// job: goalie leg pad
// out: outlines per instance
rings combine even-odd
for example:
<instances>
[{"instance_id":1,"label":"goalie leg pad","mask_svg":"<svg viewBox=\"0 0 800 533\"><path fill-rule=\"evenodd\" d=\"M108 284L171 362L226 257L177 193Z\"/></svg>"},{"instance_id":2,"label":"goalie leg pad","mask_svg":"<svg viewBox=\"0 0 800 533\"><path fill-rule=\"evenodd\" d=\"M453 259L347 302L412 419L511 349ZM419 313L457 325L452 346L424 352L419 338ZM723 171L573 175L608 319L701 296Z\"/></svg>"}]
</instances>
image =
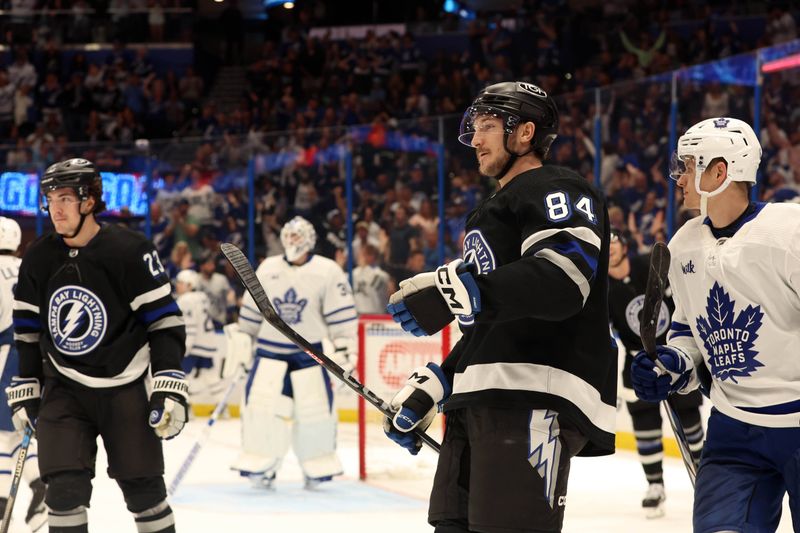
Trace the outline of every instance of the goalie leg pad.
<instances>
[{"instance_id":1,"label":"goalie leg pad","mask_svg":"<svg viewBox=\"0 0 800 533\"><path fill-rule=\"evenodd\" d=\"M245 472L260 473L276 469L280 461L287 452L290 444L289 420L292 412L292 399L282 394L288 364L284 361L266 358L258 358L251 372L246 389L245 401L241 410L242 428L242 453L232 468Z\"/></svg>"},{"instance_id":2,"label":"goalie leg pad","mask_svg":"<svg viewBox=\"0 0 800 533\"><path fill-rule=\"evenodd\" d=\"M294 371L290 374L295 402L295 421L293 435L294 450L307 477L316 479L341 474L343 470L335 451L336 431L337 419L334 411L329 377L322 367L315 365L310 367Z\"/></svg>"}]
</instances>

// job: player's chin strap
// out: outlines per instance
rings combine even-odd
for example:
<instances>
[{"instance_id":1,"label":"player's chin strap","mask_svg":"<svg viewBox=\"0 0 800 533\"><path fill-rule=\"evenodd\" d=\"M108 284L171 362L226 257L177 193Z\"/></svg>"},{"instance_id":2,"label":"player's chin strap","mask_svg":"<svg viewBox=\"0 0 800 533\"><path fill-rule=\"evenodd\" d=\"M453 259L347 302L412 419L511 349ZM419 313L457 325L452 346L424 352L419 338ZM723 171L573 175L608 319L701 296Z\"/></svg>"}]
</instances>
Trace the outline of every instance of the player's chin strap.
<instances>
[{"instance_id":1,"label":"player's chin strap","mask_svg":"<svg viewBox=\"0 0 800 533\"><path fill-rule=\"evenodd\" d=\"M533 144L531 144L531 148L521 154L517 154L509 149L508 145L509 133L504 133L503 145L505 150L510 156L507 162L503 167L495 176L491 176L493 179L500 180L506 175L518 158L533 152L534 148Z\"/></svg>"},{"instance_id":2,"label":"player's chin strap","mask_svg":"<svg viewBox=\"0 0 800 533\"><path fill-rule=\"evenodd\" d=\"M725 181L715 190L710 192L700 190L700 183L699 172L697 177L695 179L695 188L700 197L700 215L703 220L708 216L708 199L722 193L733 181L730 177L730 175L726 176Z\"/></svg>"},{"instance_id":3,"label":"player's chin strap","mask_svg":"<svg viewBox=\"0 0 800 533\"><path fill-rule=\"evenodd\" d=\"M62 234L58 234L63 238L68 239L72 239L76 237L80 232L85 221L85 220L89 213L85 214L81 212L79 206L80 219L79 223L75 231L70 235ZM83 203L83 200L80 202Z\"/></svg>"}]
</instances>

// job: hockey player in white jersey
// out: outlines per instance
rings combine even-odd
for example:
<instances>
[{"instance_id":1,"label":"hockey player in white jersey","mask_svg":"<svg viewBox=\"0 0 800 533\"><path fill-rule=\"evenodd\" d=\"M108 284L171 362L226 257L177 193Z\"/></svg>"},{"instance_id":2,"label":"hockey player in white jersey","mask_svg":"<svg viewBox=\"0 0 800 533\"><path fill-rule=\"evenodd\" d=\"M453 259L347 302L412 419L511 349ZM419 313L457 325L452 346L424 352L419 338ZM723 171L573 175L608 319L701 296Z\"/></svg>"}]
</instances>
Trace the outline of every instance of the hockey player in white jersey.
<instances>
[{"instance_id":1,"label":"hockey player in white jersey","mask_svg":"<svg viewBox=\"0 0 800 533\"><path fill-rule=\"evenodd\" d=\"M186 375L191 403L216 403L215 397L222 385L219 369L222 361L225 339L224 335L216 330L214 322L209 315L210 301L206 293L199 289L199 273L187 269L179 272L176 278L176 301L184 317L186 330L186 354L182 363L182 368Z\"/></svg>"},{"instance_id":2,"label":"hockey player in white jersey","mask_svg":"<svg viewBox=\"0 0 800 533\"><path fill-rule=\"evenodd\" d=\"M300 350L281 333L263 320L252 298L246 293L240 310L239 325L242 331L252 336L256 343L255 358L246 386L242 411L242 452L233 467L260 487L271 487L278 469L291 444L302 468L308 489L343 472L336 450L336 414L333 403L333 391L328 373L309 356ZM351 288L343 271L334 261L312 253L316 240L314 228L306 219L295 217L282 228L280 237L285 251L283 256L268 257L255 271L277 312L295 331L320 349L323 338L330 338L336 350L330 356L347 371L354 367L349 357L354 353L357 330L357 317Z\"/></svg>"},{"instance_id":3,"label":"hockey player in white jersey","mask_svg":"<svg viewBox=\"0 0 800 533\"><path fill-rule=\"evenodd\" d=\"M695 532L775 531L779 523L783 496L788 491L794 531L800 531L800 346L800 206L793 204L766 204L750 202L750 188L756 182L762 147L751 127L740 120L721 117L694 124L679 140L671 174L683 191L686 207L701 210L701 216L688 221L670 241L671 261L669 279L676 307L666 345L657 346L657 357L667 372L657 370L644 352L636 355L630 375L639 399L658 402L672 393L685 393L699 386L710 394L712 406L706 442L696 480L693 519Z\"/></svg>"},{"instance_id":4,"label":"hockey player in white jersey","mask_svg":"<svg viewBox=\"0 0 800 533\"><path fill-rule=\"evenodd\" d=\"M15 255L21 241L21 231L17 222L10 218L0 217L0 367L2 371L0 382L2 389L10 385L12 376L18 374L18 356L13 340L12 313L13 291L17 281L21 259ZM22 433L13 426L11 410L5 402L0 402L0 515L4 512L11 483L12 474L16 463L16 453L22 440ZM26 522L32 531L42 531L47 521L47 510L44 503L45 493L45 485L41 479L37 462L36 443L34 439L30 445L23 472L23 478L29 485L33 495L26 514Z\"/></svg>"}]
</instances>

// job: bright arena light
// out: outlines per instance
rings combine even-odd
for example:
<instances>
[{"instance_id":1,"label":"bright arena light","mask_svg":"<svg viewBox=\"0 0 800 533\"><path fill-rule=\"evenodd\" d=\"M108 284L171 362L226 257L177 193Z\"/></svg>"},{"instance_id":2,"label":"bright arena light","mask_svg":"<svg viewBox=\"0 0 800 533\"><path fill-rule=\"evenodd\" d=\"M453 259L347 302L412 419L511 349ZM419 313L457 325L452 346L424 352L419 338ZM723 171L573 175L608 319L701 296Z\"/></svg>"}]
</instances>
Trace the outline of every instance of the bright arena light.
<instances>
[{"instance_id":1,"label":"bright arena light","mask_svg":"<svg viewBox=\"0 0 800 533\"><path fill-rule=\"evenodd\" d=\"M288 2L284 3L284 8L287 9L293 9L294 5L294 3L292 2Z\"/></svg>"}]
</instances>

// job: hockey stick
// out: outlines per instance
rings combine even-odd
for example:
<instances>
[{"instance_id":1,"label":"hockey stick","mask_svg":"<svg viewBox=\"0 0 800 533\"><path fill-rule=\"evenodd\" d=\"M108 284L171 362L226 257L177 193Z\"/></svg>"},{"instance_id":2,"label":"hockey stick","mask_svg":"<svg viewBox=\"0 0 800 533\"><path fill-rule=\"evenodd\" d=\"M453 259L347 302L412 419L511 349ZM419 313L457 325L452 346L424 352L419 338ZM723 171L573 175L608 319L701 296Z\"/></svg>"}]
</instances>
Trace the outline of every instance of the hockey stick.
<instances>
[{"instance_id":1,"label":"hockey stick","mask_svg":"<svg viewBox=\"0 0 800 533\"><path fill-rule=\"evenodd\" d=\"M648 355L663 372L667 371L657 358L656 345L656 334L659 315L668 277L670 261L670 253L666 244L658 241L652 249L644 303L640 323L640 336L644 349ZM679 450L693 486L696 478L696 466L692 458L686 436L670 397L668 397L665 403L666 410L670 424L675 435Z\"/></svg>"},{"instance_id":2,"label":"hockey stick","mask_svg":"<svg viewBox=\"0 0 800 533\"><path fill-rule=\"evenodd\" d=\"M237 275L253 298L255 303L265 320L289 339L299 348L315 360L322 366L389 418L395 416L388 403L379 397L350 374L346 373L337 363L316 348L304 338L292 329L276 312L249 262L240 249L229 243L224 243L220 245L222 252L233 267ZM440 448L440 444L420 429L414 429L415 433L419 436L422 442L438 452Z\"/></svg>"},{"instance_id":3,"label":"hockey stick","mask_svg":"<svg viewBox=\"0 0 800 533\"><path fill-rule=\"evenodd\" d=\"M207 423L200 435L196 440L189 453L170 484L168 490L168 495L172 497L183 480L200 451L202 447L208 439L212 428L217 420L228 404L228 401L233 391L243 378L247 376L247 372L242 367L237 371L222 397L211 414Z\"/></svg>"},{"instance_id":4,"label":"hockey stick","mask_svg":"<svg viewBox=\"0 0 800 533\"><path fill-rule=\"evenodd\" d=\"M31 426L27 425L24 430L23 437L14 471L9 495L6 504L5 512L0 527L0 533L7 533L9 528L13 508L22 477L22 473L33 434L33 430Z\"/></svg>"}]
</instances>

